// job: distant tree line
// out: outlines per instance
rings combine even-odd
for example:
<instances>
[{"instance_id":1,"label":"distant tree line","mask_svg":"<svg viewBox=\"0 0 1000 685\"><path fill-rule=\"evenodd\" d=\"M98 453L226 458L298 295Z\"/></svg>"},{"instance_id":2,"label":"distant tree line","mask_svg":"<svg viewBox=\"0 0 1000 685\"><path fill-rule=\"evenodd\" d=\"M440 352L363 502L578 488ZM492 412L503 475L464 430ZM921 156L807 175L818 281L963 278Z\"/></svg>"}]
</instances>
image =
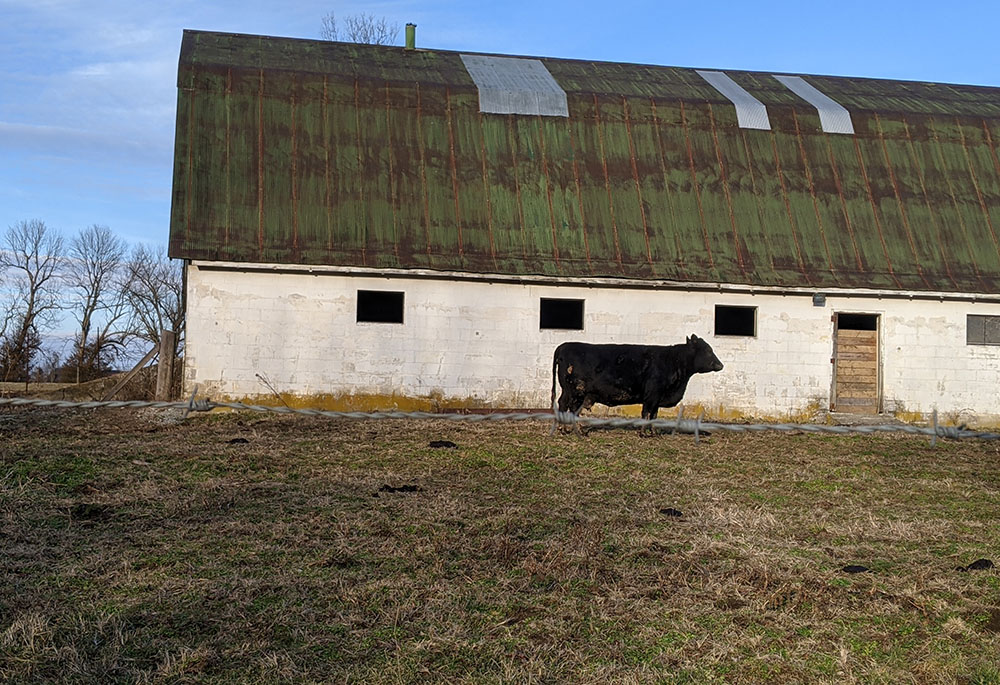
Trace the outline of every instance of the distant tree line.
<instances>
[{"instance_id":1,"label":"distant tree line","mask_svg":"<svg viewBox=\"0 0 1000 685\"><path fill-rule=\"evenodd\" d=\"M9 226L0 239L0 381L39 381L84 382L106 374L158 342L161 328L178 332L174 354L179 354L183 345L182 268L179 262L171 262L163 251L140 244L131 248L105 225L91 225L68 238L39 220L25 220ZM75 332L69 344L59 347L45 343L46 335L68 321L75 321Z\"/></svg>"}]
</instances>

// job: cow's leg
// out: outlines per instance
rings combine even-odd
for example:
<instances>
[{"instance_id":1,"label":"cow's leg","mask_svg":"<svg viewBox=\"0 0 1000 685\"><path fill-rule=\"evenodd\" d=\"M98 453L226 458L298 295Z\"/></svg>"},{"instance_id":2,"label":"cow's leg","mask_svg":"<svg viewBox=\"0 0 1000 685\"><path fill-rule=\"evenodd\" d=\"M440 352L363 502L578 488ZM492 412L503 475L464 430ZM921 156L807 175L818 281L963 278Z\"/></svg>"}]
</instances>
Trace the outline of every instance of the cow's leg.
<instances>
[{"instance_id":1,"label":"cow's leg","mask_svg":"<svg viewBox=\"0 0 1000 685\"><path fill-rule=\"evenodd\" d=\"M648 401L643 403L642 410L642 419L654 420L657 418L659 406L657 402L650 402ZM650 425L648 433L650 435L656 434L656 430ZM640 435L644 435L644 431L640 428Z\"/></svg>"},{"instance_id":2,"label":"cow's leg","mask_svg":"<svg viewBox=\"0 0 1000 685\"><path fill-rule=\"evenodd\" d=\"M589 411L594 405L594 398L586 395L580 395L580 404L576 406L574 413L579 418L584 409ZM587 437L591 430L590 428L584 428L581 424L577 423L576 426L576 432L580 434L580 437Z\"/></svg>"},{"instance_id":3,"label":"cow's leg","mask_svg":"<svg viewBox=\"0 0 1000 685\"><path fill-rule=\"evenodd\" d=\"M568 412L573 414L578 418L585 401L585 397L582 393L576 392L570 388L564 388L560 396L558 402L558 408L559 412L564 413ZM574 423L574 429L567 428L564 424L559 426L560 432L568 432L575 429L575 432L582 432L578 423Z\"/></svg>"},{"instance_id":4,"label":"cow's leg","mask_svg":"<svg viewBox=\"0 0 1000 685\"><path fill-rule=\"evenodd\" d=\"M656 407L644 402L641 411L641 418L645 420L650 420L655 418ZM651 427L646 427L644 426L639 428L638 433L639 437L645 437L654 433Z\"/></svg>"},{"instance_id":5,"label":"cow's leg","mask_svg":"<svg viewBox=\"0 0 1000 685\"><path fill-rule=\"evenodd\" d=\"M594 403L592 399L583 394L580 394L575 397L578 401L574 406L572 410L578 419L581 413L585 409L590 409ZM575 430L581 437L586 436L589 430L584 429L580 423L574 424Z\"/></svg>"},{"instance_id":6,"label":"cow's leg","mask_svg":"<svg viewBox=\"0 0 1000 685\"><path fill-rule=\"evenodd\" d=\"M566 412L569 401L569 397L570 393L563 386L561 389L561 393L557 401L557 404L554 410L560 413ZM565 432L565 428L558 420L558 418L554 418L553 426L550 434L554 434L557 429L561 432Z\"/></svg>"},{"instance_id":7,"label":"cow's leg","mask_svg":"<svg viewBox=\"0 0 1000 685\"><path fill-rule=\"evenodd\" d=\"M593 404L593 400L584 393L578 391L570 396L565 405L560 407L560 411L572 413L578 419L582 410L590 408ZM580 423L574 423L572 431L584 436L588 431L584 430ZM571 430L561 427L565 431Z\"/></svg>"},{"instance_id":8,"label":"cow's leg","mask_svg":"<svg viewBox=\"0 0 1000 685\"><path fill-rule=\"evenodd\" d=\"M658 416L658 411L660 407L654 404L650 413L650 419L655 420ZM674 432L672 428L668 428L666 429L660 429L660 432L663 433L671 434Z\"/></svg>"}]
</instances>

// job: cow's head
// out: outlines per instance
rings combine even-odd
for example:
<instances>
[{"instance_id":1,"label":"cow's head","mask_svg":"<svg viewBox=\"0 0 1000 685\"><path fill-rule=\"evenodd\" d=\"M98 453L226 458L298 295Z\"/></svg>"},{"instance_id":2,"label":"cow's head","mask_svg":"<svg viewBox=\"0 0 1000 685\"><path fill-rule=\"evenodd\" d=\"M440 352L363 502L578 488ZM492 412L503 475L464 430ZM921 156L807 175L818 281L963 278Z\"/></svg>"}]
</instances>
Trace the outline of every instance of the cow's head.
<instances>
[{"instance_id":1,"label":"cow's head","mask_svg":"<svg viewBox=\"0 0 1000 685\"><path fill-rule=\"evenodd\" d=\"M687 345L694 351L693 362L693 368L695 373L704 373L717 371L721 371L724 367L708 343L702 339L693 334L687 338Z\"/></svg>"}]
</instances>

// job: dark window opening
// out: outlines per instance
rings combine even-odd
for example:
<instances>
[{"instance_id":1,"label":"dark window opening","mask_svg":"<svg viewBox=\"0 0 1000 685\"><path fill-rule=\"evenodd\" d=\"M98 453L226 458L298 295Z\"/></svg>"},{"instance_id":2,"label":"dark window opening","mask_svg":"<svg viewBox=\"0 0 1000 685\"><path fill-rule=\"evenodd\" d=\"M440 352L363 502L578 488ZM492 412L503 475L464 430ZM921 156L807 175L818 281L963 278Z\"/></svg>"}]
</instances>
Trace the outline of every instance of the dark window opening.
<instances>
[{"instance_id":1,"label":"dark window opening","mask_svg":"<svg viewBox=\"0 0 1000 685\"><path fill-rule=\"evenodd\" d=\"M404 292L357 290L357 322L394 323L403 323L403 314Z\"/></svg>"},{"instance_id":2,"label":"dark window opening","mask_svg":"<svg viewBox=\"0 0 1000 685\"><path fill-rule=\"evenodd\" d=\"M583 330L584 312L584 300L576 299L566 299L540 298L540 329Z\"/></svg>"},{"instance_id":3,"label":"dark window opening","mask_svg":"<svg viewBox=\"0 0 1000 685\"><path fill-rule=\"evenodd\" d=\"M716 305L715 310L715 335L747 336L752 337L756 335L756 307Z\"/></svg>"},{"instance_id":4,"label":"dark window opening","mask_svg":"<svg viewBox=\"0 0 1000 685\"><path fill-rule=\"evenodd\" d=\"M1000 316L972 315L967 315L967 344L972 345L1000 345Z\"/></svg>"},{"instance_id":5,"label":"dark window opening","mask_svg":"<svg viewBox=\"0 0 1000 685\"><path fill-rule=\"evenodd\" d=\"M877 325L878 315L872 314L859 314L837 313L837 330L850 330L873 331L877 330Z\"/></svg>"}]
</instances>

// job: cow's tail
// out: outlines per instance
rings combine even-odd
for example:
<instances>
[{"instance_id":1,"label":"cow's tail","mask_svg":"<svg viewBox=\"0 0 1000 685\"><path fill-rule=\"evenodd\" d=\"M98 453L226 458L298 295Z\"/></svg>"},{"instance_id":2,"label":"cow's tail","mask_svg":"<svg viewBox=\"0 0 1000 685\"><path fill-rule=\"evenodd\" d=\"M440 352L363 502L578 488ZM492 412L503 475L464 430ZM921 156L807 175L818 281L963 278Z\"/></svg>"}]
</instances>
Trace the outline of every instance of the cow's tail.
<instances>
[{"instance_id":1,"label":"cow's tail","mask_svg":"<svg viewBox=\"0 0 1000 685\"><path fill-rule=\"evenodd\" d=\"M552 407L553 417L553 421L550 435L555 434L558 426L558 408L556 400L557 372L560 356L560 346L556 348L553 355L552 372L552 382L550 403Z\"/></svg>"}]
</instances>

